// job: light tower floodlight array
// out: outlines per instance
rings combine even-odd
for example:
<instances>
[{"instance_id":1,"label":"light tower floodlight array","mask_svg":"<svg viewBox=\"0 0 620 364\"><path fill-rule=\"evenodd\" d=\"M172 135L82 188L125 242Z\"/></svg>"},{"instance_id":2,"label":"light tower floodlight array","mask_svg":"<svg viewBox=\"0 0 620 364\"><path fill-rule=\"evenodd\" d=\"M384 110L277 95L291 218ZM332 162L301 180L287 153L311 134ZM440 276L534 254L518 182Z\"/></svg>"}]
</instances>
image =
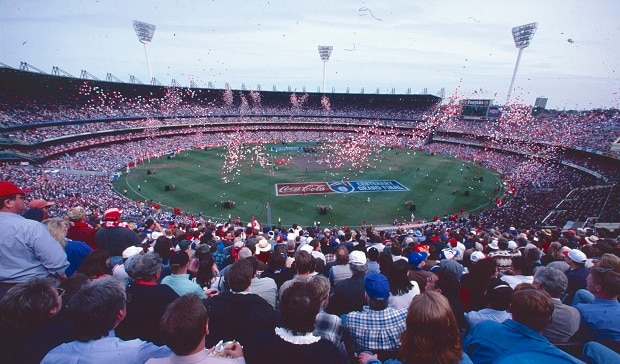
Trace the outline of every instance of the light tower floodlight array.
<instances>
[{"instance_id":1,"label":"light tower floodlight array","mask_svg":"<svg viewBox=\"0 0 620 364\"><path fill-rule=\"evenodd\" d=\"M319 45L318 48L319 53L320 57L323 62L323 94L325 91L326 84L325 77L325 72L326 64L330 57L333 49L333 46L323 46Z\"/></svg>"},{"instance_id":2,"label":"light tower floodlight array","mask_svg":"<svg viewBox=\"0 0 620 364\"><path fill-rule=\"evenodd\" d=\"M535 22L527 24L521 26L513 27L512 32L513 38L515 45L519 50L517 59L511 82L506 100L506 104L508 104L510 99L519 64L523 49L529 46L530 42L534 35L537 29L538 23Z\"/></svg>"},{"instance_id":3,"label":"light tower floodlight array","mask_svg":"<svg viewBox=\"0 0 620 364\"><path fill-rule=\"evenodd\" d=\"M150 43L152 39L156 27L155 25L135 20L133 20L133 26L137 36L140 42L143 43L144 47L147 64L149 76L149 83L153 84L153 79L149 57L147 47L147 43Z\"/></svg>"},{"instance_id":4,"label":"light tower floodlight array","mask_svg":"<svg viewBox=\"0 0 620 364\"><path fill-rule=\"evenodd\" d=\"M138 38L141 43L150 43L154 34L156 27L155 25L135 20L133 20L133 26Z\"/></svg>"}]
</instances>

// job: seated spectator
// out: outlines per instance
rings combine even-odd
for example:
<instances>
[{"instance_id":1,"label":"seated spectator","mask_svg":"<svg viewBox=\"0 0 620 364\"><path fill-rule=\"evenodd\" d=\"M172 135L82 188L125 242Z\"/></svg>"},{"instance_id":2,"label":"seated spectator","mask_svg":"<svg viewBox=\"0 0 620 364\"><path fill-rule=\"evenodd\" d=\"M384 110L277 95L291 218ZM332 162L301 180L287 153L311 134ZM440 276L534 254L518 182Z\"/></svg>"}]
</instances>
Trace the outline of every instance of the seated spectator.
<instances>
[{"instance_id":1,"label":"seated spectator","mask_svg":"<svg viewBox=\"0 0 620 364\"><path fill-rule=\"evenodd\" d=\"M472 263L469 268L469 272L462 277L461 282L463 290L467 291L467 295L469 298L469 302L464 302L467 310L476 311L488 307L485 298L485 293L490 283L497 277L498 269L496 262L494 260L486 258L482 252L476 251L470 257Z\"/></svg>"},{"instance_id":2,"label":"seated spectator","mask_svg":"<svg viewBox=\"0 0 620 364\"><path fill-rule=\"evenodd\" d=\"M349 254L349 266L353 274L350 278L345 279L337 283L333 288L332 296L330 298L326 311L331 314L340 315L355 311L361 311L363 307L367 302L365 295L364 280L367 269L367 260L364 252L360 251L354 251ZM390 257L390 265L392 263Z\"/></svg>"},{"instance_id":3,"label":"seated spectator","mask_svg":"<svg viewBox=\"0 0 620 364\"><path fill-rule=\"evenodd\" d=\"M84 285L71 299L68 304L66 317L70 328L77 340L62 344L51 350L42 360L42 364L63 363L100 363L104 362L125 363L143 363L150 358L168 357L172 352L166 347L159 347L153 344L138 339L134 340L124 341L114 336L113 330L126 317L126 294L122 283L111 277L103 277Z\"/></svg>"},{"instance_id":4,"label":"seated spectator","mask_svg":"<svg viewBox=\"0 0 620 364\"><path fill-rule=\"evenodd\" d=\"M69 267L65 271L66 276L70 276L78 270L82 264L85 258L92 250L85 242L73 240L66 238L67 230L67 225L63 219L59 218L52 218L43 221L43 223L48 229L53 238L58 241L60 245L64 248L67 255L67 259L69 263Z\"/></svg>"},{"instance_id":5,"label":"seated spectator","mask_svg":"<svg viewBox=\"0 0 620 364\"><path fill-rule=\"evenodd\" d=\"M222 353L215 354L220 356L210 356L215 348L205 350L205 338L209 331L209 314L199 296L192 294L188 294L178 299L168 306L159 324L162 337L166 345L174 352L169 358L149 359L147 364L189 363L220 364L229 363L244 364L243 351L240 344L235 342L225 347Z\"/></svg>"},{"instance_id":6,"label":"seated spectator","mask_svg":"<svg viewBox=\"0 0 620 364\"><path fill-rule=\"evenodd\" d=\"M430 291L414 297L409 309L406 320L406 328L401 337L402 345L398 353L399 360L391 360L385 361L386 364L419 363L448 364L468 364L472 363L468 356L462 351L461 336L449 303L445 297L439 293ZM364 352L359 355L359 364L380 364L377 355Z\"/></svg>"},{"instance_id":7,"label":"seated spectator","mask_svg":"<svg viewBox=\"0 0 620 364\"><path fill-rule=\"evenodd\" d=\"M320 275L317 275L312 278L311 282L313 283L316 294L321 304L319 312L316 317L314 335L319 336L330 341L340 348L340 344L342 343L342 337L345 331L340 316L335 315L324 312L324 308L329 300L330 286L329 280L325 277Z\"/></svg>"},{"instance_id":8,"label":"seated spectator","mask_svg":"<svg viewBox=\"0 0 620 364\"><path fill-rule=\"evenodd\" d=\"M261 275L262 278L272 278L276 284L279 291L283 283L293 278L295 272L291 269L286 267L286 249L284 245L277 245L274 249L274 254L270 255L266 268Z\"/></svg>"},{"instance_id":9,"label":"seated spectator","mask_svg":"<svg viewBox=\"0 0 620 364\"><path fill-rule=\"evenodd\" d=\"M564 273L554 268L546 267L537 267L534 277L533 286L540 290L547 292L550 296L554 305L554 309L551 321L545 328L542 333L551 343L561 343L569 341L579 328L580 322L580 314L575 308L562 303L560 297L564 294L568 284L568 281Z\"/></svg>"},{"instance_id":10,"label":"seated spectator","mask_svg":"<svg viewBox=\"0 0 620 364\"><path fill-rule=\"evenodd\" d=\"M589 271L585 266L587 259L587 257L584 253L577 249L571 249L566 256L565 261L569 264L569 269L564 273L568 279L568 287L566 293L566 297L562 300L568 303L572 302L575 293L580 289L585 289L587 285L586 281Z\"/></svg>"},{"instance_id":11,"label":"seated spectator","mask_svg":"<svg viewBox=\"0 0 620 364\"><path fill-rule=\"evenodd\" d=\"M310 253L306 251L301 250L295 253L294 268L296 272L295 276L291 280L284 282L280 288L279 293L279 297L281 297L286 289L291 285L296 282L303 281L309 281L314 274L314 267L315 263L314 259Z\"/></svg>"},{"instance_id":12,"label":"seated spectator","mask_svg":"<svg viewBox=\"0 0 620 364\"><path fill-rule=\"evenodd\" d=\"M206 299L204 303L208 310L210 317L209 321L210 333L205 341L208 348L214 345L220 340L229 341L236 340L244 346L250 336L260 331L275 328L275 312L272 306L261 297L249 291L254 273L253 263L247 259L240 259L228 269L226 280L230 291L225 291L215 296Z\"/></svg>"},{"instance_id":13,"label":"seated spectator","mask_svg":"<svg viewBox=\"0 0 620 364\"><path fill-rule=\"evenodd\" d=\"M105 276L109 276L109 270L110 256L107 250L99 249L92 251L86 255L84 259L77 272L85 274L90 279L97 279Z\"/></svg>"},{"instance_id":14,"label":"seated spectator","mask_svg":"<svg viewBox=\"0 0 620 364\"><path fill-rule=\"evenodd\" d=\"M169 285L157 284L162 268L162 261L158 254L153 252L143 254L139 254L132 257L125 263L125 271L134 280L126 289L128 300L126 307L127 316L115 329L116 334L120 339L128 340L137 338L160 345L164 344L160 334L158 324L168 305L180 297Z\"/></svg>"},{"instance_id":15,"label":"seated spectator","mask_svg":"<svg viewBox=\"0 0 620 364\"><path fill-rule=\"evenodd\" d=\"M511 318L511 314L507 312L510 306L511 298L513 291L506 283L499 279L495 278L490 281L485 292L485 296L487 304L487 308L476 311L473 311L465 313L465 318L470 328L481 321L490 320L501 323Z\"/></svg>"},{"instance_id":16,"label":"seated spectator","mask_svg":"<svg viewBox=\"0 0 620 364\"><path fill-rule=\"evenodd\" d=\"M420 290L418 284L415 280L411 281L408 277L409 267L410 266L409 262L398 258L393 264L392 274L388 278L390 289L389 305L393 307L400 308L407 310L412 300L416 295L420 294Z\"/></svg>"},{"instance_id":17,"label":"seated spectator","mask_svg":"<svg viewBox=\"0 0 620 364\"><path fill-rule=\"evenodd\" d=\"M269 330L265 330L254 335L244 346L244 350L248 363L282 364L297 363L301 364L330 363L343 363L345 359L341 355L336 346L331 342L313 334L315 326L315 320L320 308L320 303L312 282L295 282L284 292L280 301L280 309L282 316L282 325Z\"/></svg>"},{"instance_id":18,"label":"seated spectator","mask_svg":"<svg viewBox=\"0 0 620 364\"><path fill-rule=\"evenodd\" d=\"M264 299L275 309L277 304L278 290L277 286L275 282L272 278L259 276L259 271L264 271L264 263L256 258L256 256L252 256L247 258L252 262L253 268L254 273L253 274L252 282L250 286L250 292L258 295Z\"/></svg>"},{"instance_id":19,"label":"seated spectator","mask_svg":"<svg viewBox=\"0 0 620 364\"><path fill-rule=\"evenodd\" d=\"M534 271L535 265L525 256L518 256L512 258L512 262L511 269L512 275L505 274L501 276L501 279L510 285L513 290L518 284L523 283L527 283L531 284L533 280Z\"/></svg>"},{"instance_id":20,"label":"seated spectator","mask_svg":"<svg viewBox=\"0 0 620 364\"><path fill-rule=\"evenodd\" d=\"M575 337L576 340L586 341L593 340L599 341L604 340L620 342L620 304L618 301L620 294L620 274L609 268L593 267L590 272L587 278L587 289L596 297L592 303L583 303L575 306L581 315L581 320L580 327Z\"/></svg>"},{"instance_id":21,"label":"seated spectator","mask_svg":"<svg viewBox=\"0 0 620 364\"><path fill-rule=\"evenodd\" d=\"M360 352L366 350L394 350L400 347L400 337L404 330L405 330L407 311L401 308L389 307L390 288L387 278L381 274L374 273L364 276L364 284L368 305L363 307L362 312L350 312L343 320L343 324L349 331L353 344L350 352Z\"/></svg>"},{"instance_id":22,"label":"seated spectator","mask_svg":"<svg viewBox=\"0 0 620 364\"><path fill-rule=\"evenodd\" d=\"M459 298L460 288L460 284L456 275L452 272L442 268L436 271L436 273L430 276L427 282L425 291L435 291L440 293L446 297L449 301L460 329L462 333L465 333L469 327L464 316L464 307Z\"/></svg>"},{"instance_id":23,"label":"seated spectator","mask_svg":"<svg viewBox=\"0 0 620 364\"><path fill-rule=\"evenodd\" d=\"M104 222L101 228L98 229L95 235L97 247L99 249L106 249L109 253L112 266L118 264L123 264L122 252L127 248L131 246L139 246L142 240L137 233L127 227L126 223L121 222L121 216L122 210L115 208L110 208L104 212Z\"/></svg>"},{"instance_id":24,"label":"seated spectator","mask_svg":"<svg viewBox=\"0 0 620 364\"><path fill-rule=\"evenodd\" d=\"M335 250L335 262L329 269L328 277L332 286L337 283L352 276L352 272L349 266L349 250L343 245L339 245Z\"/></svg>"},{"instance_id":25,"label":"seated spectator","mask_svg":"<svg viewBox=\"0 0 620 364\"><path fill-rule=\"evenodd\" d=\"M546 325L550 322L554 308L551 298L547 293L531 288L526 288L522 290L516 289L512 296L511 310L512 318L500 323L489 320L481 322L473 327L466 337L464 343L464 350L475 364L493 363L500 355L525 351L541 351L558 356L568 363L582 363L580 361L554 346L541 334Z\"/></svg>"},{"instance_id":26,"label":"seated spectator","mask_svg":"<svg viewBox=\"0 0 620 364\"><path fill-rule=\"evenodd\" d=\"M163 279L161 283L169 286L175 291L177 295L181 296L192 293L196 294L204 298L206 295L202 288L197 283L190 281L188 272L189 257L185 251L176 251L170 258L171 274Z\"/></svg>"},{"instance_id":27,"label":"seated spectator","mask_svg":"<svg viewBox=\"0 0 620 364\"><path fill-rule=\"evenodd\" d=\"M70 222L70 225L67 231L67 238L74 240L85 242L90 247L93 249L97 249L95 237L96 230L87 223L86 213L83 207L77 206L66 212Z\"/></svg>"},{"instance_id":28,"label":"seated spectator","mask_svg":"<svg viewBox=\"0 0 620 364\"><path fill-rule=\"evenodd\" d=\"M33 278L11 288L2 299L0 303L0 363L39 363L48 351L60 344L75 340L64 320L58 315L62 307L62 296L64 291L53 286L54 281L41 278Z\"/></svg>"}]
</instances>

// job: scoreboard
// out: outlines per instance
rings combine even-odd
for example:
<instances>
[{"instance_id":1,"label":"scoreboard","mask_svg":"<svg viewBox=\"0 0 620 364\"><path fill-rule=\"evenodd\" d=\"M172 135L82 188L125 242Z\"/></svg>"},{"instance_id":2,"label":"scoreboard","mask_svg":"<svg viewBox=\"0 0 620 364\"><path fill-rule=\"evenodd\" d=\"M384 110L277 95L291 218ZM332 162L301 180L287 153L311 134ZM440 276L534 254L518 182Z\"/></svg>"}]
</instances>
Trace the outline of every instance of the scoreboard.
<instances>
[{"instance_id":1,"label":"scoreboard","mask_svg":"<svg viewBox=\"0 0 620 364\"><path fill-rule=\"evenodd\" d=\"M501 114L499 108L493 105L493 100L489 99L465 99L461 101L461 109L460 118L467 120L494 120L498 119Z\"/></svg>"}]
</instances>

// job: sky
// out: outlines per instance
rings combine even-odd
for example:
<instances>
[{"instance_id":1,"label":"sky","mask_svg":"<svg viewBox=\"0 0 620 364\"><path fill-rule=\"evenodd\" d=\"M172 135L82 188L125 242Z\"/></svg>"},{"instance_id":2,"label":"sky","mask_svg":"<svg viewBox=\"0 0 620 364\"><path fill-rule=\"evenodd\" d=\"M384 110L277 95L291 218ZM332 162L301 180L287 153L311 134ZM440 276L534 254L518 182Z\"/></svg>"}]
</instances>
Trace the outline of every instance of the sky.
<instances>
[{"instance_id":1,"label":"sky","mask_svg":"<svg viewBox=\"0 0 620 364\"><path fill-rule=\"evenodd\" d=\"M224 88L227 82L234 89L271 89L315 92L322 87L324 65L327 92L376 93L422 93L437 94L444 88L446 97L494 99L497 105L505 104L518 53L512 38L511 27L537 22L538 27L530 46L523 50L510 101L532 105L537 97L548 97L548 109L583 109L620 107L620 21L620 0L508 0L498 1L476 0L459 1L395 0L336 1L312 0L212 0L96 0L0 0L0 62L17 69L23 61L50 74L54 65L78 78L83 69L103 80L109 72L126 83L132 75L146 83L149 79L145 50L134 32L132 21L138 20L157 26L152 41L147 47L153 76L164 85L170 85L173 79L184 87L192 82L205 88L210 81L215 88ZM324 64L318 54L318 45L334 46L329 61Z\"/></svg>"}]
</instances>

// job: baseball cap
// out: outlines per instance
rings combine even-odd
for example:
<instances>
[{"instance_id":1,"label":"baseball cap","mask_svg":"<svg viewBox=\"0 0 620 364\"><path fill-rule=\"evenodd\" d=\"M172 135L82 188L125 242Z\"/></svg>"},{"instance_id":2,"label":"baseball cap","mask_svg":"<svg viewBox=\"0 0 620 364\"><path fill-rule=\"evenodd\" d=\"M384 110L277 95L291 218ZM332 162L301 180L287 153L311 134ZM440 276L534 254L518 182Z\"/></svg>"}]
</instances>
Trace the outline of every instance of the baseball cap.
<instances>
[{"instance_id":1,"label":"baseball cap","mask_svg":"<svg viewBox=\"0 0 620 364\"><path fill-rule=\"evenodd\" d=\"M47 200L39 199L35 199L37 200L33 200L28 203L28 208L39 208L41 209L55 205L55 203L46 201Z\"/></svg>"},{"instance_id":2,"label":"baseball cap","mask_svg":"<svg viewBox=\"0 0 620 364\"><path fill-rule=\"evenodd\" d=\"M185 251L178 251L174 253L173 253L170 258L170 265L172 266L176 266L174 265L181 267L188 263L189 261L189 257Z\"/></svg>"},{"instance_id":3,"label":"baseball cap","mask_svg":"<svg viewBox=\"0 0 620 364\"><path fill-rule=\"evenodd\" d=\"M389 298L390 294L390 289L389 284L387 278L383 274L377 273L370 273L365 276L364 280L365 290L368 297L372 299L376 299L380 298L385 299Z\"/></svg>"},{"instance_id":4,"label":"baseball cap","mask_svg":"<svg viewBox=\"0 0 620 364\"><path fill-rule=\"evenodd\" d=\"M117 208L108 208L104 213L104 220L119 220L121 215L122 210Z\"/></svg>"},{"instance_id":5,"label":"baseball cap","mask_svg":"<svg viewBox=\"0 0 620 364\"><path fill-rule=\"evenodd\" d=\"M577 249L571 249L568 253L568 257L573 261L576 263L582 264L586 262L587 258L587 256L581 251Z\"/></svg>"},{"instance_id":6,"label":"baseball cap","mask_svg":"<svg viewBox=\"0 0 620 364\"><path fill-rule=\"evenodd\" d=\"M363 265L367 263L367 258L364 252L356 250L349 254L349 263L352 264Z\"/></svg>"},{"instance_id":7,"label":"baseball cap","mask_svg":"<svg viewBox=\"0 0 620 364\"><path fill-rule=\"evenodd\" d=\"M486 255L480 251L475 251L471 253L470 258L471 262L473 263L477 263L477 262L486 258Z\"/></svg>"},{"instance_id":8,"label":"baseball cap","mask_svg":"<svg viewBox=\"0 0 620 364\"><path fill-rule=\"evenodd\" d=\"M428 252L413 252L409 254L408 260L409 264L416 267L421 263L426 260L428 256Z\"/></svg>"},{"instance_id":9,"label":"baseball cap","mask_svg":"<svg viewBox=\"0 0 620 364\"><path fill-rule=\"evenodd\" d=\"M0 197L11 196L9 195L20 194L24 194L32 192L32 190L25 190L21 189L15 185L15 184L9 181L0 181Z\"/></svg>"}]
</instances>

